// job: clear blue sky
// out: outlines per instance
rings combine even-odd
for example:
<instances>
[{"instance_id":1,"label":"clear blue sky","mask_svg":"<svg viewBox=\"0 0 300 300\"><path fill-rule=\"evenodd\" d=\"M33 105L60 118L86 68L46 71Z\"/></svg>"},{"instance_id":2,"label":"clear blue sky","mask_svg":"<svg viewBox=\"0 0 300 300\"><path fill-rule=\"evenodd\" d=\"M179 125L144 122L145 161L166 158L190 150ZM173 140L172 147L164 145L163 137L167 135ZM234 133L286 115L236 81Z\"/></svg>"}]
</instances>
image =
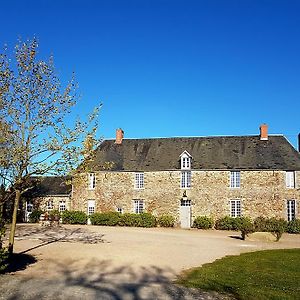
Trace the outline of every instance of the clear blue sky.
<instances>
[{"instance_id":1,"label":"clear blue sky","mask_svg":"<svg viewBox=\"0 0 300 300\"><path fill-rule=\"evenodd\" d=\"M76 113L84 114L100 101L104 104L100 117L100 134L106 138L114 137L116 127L122 127L129 138L150 137L230 135L257 134L260 123L269 123L269 133L283 134L296 146L296 136L300 130L300 1L252 0L197 0L193 1L159 0L54 1L36 0L16 1L1 1L1 20L0 43L13 47L19 35L24 39L37 36L40 42L40 54L43 59L53 52L56 66L61 78L65 81L75 71L82 96L82 101Z\"/></svg>"}]
</instances>

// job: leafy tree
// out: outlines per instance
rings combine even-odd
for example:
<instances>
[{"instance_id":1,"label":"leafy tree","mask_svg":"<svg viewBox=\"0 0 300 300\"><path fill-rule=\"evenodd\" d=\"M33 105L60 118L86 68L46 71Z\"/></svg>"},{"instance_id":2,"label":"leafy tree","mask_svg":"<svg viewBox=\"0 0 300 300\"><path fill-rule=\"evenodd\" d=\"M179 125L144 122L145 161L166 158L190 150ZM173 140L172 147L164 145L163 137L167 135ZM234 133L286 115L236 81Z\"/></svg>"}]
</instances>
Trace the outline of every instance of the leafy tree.
<instances>
[{"instance_id":1,"label":"leafy tree","mask_svg":"<svg viewBox=\"0 0 300 300\"><path fill-rule=\"evenodd\" d=\"M84 122L78 118L69 127L71 110L79 100L76 81L73 75L64 88L56 74L52 55L47 61L38 58L38 43L37 38L23 42L19 41L15 47L14 55L11 60L6 48L0 56L0 118L1 122L0 131L2 138L0 142L0 176L6 187L14 196L14 206L9 241L9 250L11 254L13 250L17 211L21 195L30 189L32 176L55 175L62 175L69 174L93 147L97 145L96 133L98 125L97 119L100 106L95 109Z\"/></svg>"}]
</instances>

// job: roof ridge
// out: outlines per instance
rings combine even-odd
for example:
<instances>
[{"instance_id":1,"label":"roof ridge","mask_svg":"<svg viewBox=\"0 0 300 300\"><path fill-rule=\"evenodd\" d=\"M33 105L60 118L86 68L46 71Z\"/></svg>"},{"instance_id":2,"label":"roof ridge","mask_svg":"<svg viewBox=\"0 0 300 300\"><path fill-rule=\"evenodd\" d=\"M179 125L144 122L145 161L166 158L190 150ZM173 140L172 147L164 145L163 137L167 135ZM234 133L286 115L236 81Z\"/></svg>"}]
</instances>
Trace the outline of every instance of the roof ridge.
<instances>
[{"instance_id":1,"label":"roof ridge","mask_svg":"<svg viewBox=\"0 0 300 300\"><path fill-rule=\"evenodd\" d=\"M153 137L135 138L123 138L123 140L145 140L164 139L180 139L187 138L185 139L208 138L222 138L226 137L230 138L249 137L259 137L259 135L257 134L249 135L221 135L203 136L180 136L162 137ZM284 137L284 135L282 134L269 134L269 136L279 136ZM113 141L116 139L114 138L103 139L105 140L108 141Z\"/></svg>"}]
</instances>

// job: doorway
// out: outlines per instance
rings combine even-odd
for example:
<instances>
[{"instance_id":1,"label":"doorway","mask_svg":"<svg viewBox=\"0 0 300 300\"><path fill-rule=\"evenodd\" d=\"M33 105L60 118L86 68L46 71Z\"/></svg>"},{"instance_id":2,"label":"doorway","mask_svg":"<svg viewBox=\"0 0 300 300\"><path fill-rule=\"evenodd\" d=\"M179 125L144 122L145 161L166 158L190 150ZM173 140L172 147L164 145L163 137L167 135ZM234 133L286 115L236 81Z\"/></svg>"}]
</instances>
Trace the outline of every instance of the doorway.
<instances>
[{"instance_id":1,"label":"doorway","mask_svg":"<svg viewBox=\"0 0 300 300\"><path fill-rule=\"evenodd\" d=\"M191 228L191 200L188 200L182 199L180 205L180 222L181 228Z\"/></svg>"},{"instance_id":2,"label":"doorway","mask_svg":"<svg viewBox=\"0 0 300 300\"><path fill-rule=\"evenodd\" d=\"M25 222L29 222L31 220L29 219L31 214L33 210L33 205L32 201L28 200L27 200L25 204Z\"/></svg>"}]
</instances>

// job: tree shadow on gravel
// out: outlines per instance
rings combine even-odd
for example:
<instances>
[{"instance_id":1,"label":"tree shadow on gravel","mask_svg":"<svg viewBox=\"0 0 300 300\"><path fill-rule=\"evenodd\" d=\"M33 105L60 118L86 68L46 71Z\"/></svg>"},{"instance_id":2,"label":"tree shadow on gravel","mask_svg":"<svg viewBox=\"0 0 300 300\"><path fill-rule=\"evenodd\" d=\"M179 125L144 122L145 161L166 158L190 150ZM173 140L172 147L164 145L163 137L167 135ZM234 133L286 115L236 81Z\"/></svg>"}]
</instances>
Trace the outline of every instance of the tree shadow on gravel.
<instances>
[{"instance_id":1,"label":"tree shadow on gravel","mask_svg":"<svg viewBox=\"0 0 300 300\"><path fill-rule=\"evenodd\" d=\"M83 228L79 228L69 229L62 226L53 226L43 227L35 225L36 226L26 226L18 226L17 231L15 237L16 240L39 240L42 242L35 246L20 252L20 254L24 254L32 250L49 245L49 244L57 242L75 242L87 244L93 244L104 243L103 234L95 233Z\"/></svg>"},{"instance_id":2,"label":"tree shadow on gravel","mask_svg":"<svg viewBox=\"0 0 300 300\"><path fill-rule=\"evenodd\" d=\"M9 259L8 260L8 267L1 273L0 274L3 274L25 270L28 266L37 262L37 260L34 256L26 254L20 253L13 253Z\"/></svg>"},{"instance_id":3,"label":"tree shadow on gravel","mask_svg":"<svg viewBox=\"0 0 300 300\"><path fill-rule=\"evenodd\" d=\"M0 276L0 294L6 299L78 299L113 299L117 300L128 299L136 300L145 299L231 299L227 296L221 295L215 292L207 292L196 289L191 289L176 285L171 282L170 278L175 277L175 274L170 270L159 268L154 266L134 268L130 265L118 266L112 266L112 261L100 261L93 259L85 264L81 264L77 260L64 265L53 260L49 264L49 268L56 270L55 276L49 277L45 276L33 277L21 277L10 280L7 277L7 284L2 289Z\"/></svg>"}]
</instances>

